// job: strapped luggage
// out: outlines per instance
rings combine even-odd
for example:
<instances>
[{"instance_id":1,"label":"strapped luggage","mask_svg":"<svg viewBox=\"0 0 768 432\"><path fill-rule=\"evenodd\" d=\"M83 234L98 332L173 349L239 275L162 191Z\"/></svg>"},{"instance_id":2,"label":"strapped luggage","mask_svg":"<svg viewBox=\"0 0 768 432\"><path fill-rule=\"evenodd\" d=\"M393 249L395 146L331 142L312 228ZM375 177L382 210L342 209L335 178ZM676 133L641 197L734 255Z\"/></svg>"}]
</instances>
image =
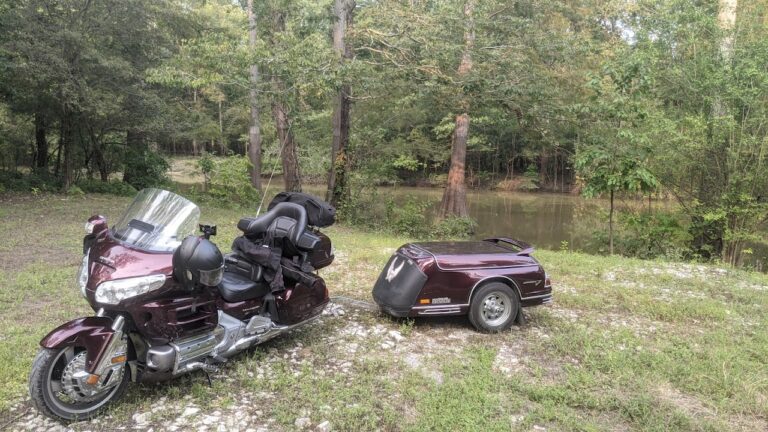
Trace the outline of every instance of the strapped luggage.
<instances>
[{"instance_id":1,"label":"strapped luggage","mask_svg":"<svg viewBox=\"0 0 768 432\"><path fill-rule=\"evenodd\" d=\"M307 221L309 225L322 228L330 226L335 223L335 215L336 211L333 206L317 197L309 194L298 192L280 192L273 198L268 207L269 211L280 202L289 202L298 204L304 207L307 213Z\"/></svg>"}]
</instances>

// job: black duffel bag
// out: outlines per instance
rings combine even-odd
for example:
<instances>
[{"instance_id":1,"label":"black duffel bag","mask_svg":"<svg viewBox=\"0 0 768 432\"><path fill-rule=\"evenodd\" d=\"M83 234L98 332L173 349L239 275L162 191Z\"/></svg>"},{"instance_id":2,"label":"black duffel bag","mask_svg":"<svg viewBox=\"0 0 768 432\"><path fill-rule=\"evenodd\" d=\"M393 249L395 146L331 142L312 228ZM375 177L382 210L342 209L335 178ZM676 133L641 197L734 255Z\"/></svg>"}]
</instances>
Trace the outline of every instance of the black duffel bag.
<instances>
[{"instance_id":1,"label":"black duffel bag","mask_svg":"<svg viewBox=\"0 0 768 432\"><path fill-rule=\"evenodd\" d=\"M334 207L321 199L309 194L298 192L281 192L273 198L268 207L269 211L280 202L289 202L298 204L304 207L307 213L307 221L309 225L321 228L330 226L335 223L335 215L336 211Z\"/></svg>"}]
</instances>

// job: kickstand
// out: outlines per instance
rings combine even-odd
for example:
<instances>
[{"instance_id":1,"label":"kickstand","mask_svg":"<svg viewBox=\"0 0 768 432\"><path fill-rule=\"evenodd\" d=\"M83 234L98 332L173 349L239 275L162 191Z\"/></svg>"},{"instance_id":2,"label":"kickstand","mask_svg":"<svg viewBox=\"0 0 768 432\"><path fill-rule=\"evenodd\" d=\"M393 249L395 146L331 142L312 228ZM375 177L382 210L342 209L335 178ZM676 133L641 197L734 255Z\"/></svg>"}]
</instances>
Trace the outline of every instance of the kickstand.
<instances>
[{"instance_id":1,"label":"kickstand","mask_svg":"<svg viewBox=\"0 0 768 432\"><path fill-rule=\"evenodd\" d=\"M212 387L212 381L209 372L207 370L203 370L204 374L205 373L209 387Z\"/></svg>"}]
</instances>

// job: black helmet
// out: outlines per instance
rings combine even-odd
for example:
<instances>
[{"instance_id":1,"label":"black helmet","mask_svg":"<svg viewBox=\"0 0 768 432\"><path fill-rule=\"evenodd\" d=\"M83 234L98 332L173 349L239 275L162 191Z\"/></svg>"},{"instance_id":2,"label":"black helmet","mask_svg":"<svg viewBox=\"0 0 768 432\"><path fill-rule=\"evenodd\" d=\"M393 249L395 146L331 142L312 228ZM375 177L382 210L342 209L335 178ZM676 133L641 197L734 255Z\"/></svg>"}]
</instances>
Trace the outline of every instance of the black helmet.
<instances>
[{"instance_id":1,"label":"black helmet","mask_svg":"<svg viewBox=\"0 0 768 432\"><path fill-rule=\"evenodd\" d=\"M199 284L207 286L216 286L220 283L223 276L224 266L224 260L220 251L217 246L208 240L201 237L193 236L189 236L184 239L179 247L175 250L172 261L174 274L177 280L183 284L187 289L193 289Z\"/></svg>"}]
</instances>

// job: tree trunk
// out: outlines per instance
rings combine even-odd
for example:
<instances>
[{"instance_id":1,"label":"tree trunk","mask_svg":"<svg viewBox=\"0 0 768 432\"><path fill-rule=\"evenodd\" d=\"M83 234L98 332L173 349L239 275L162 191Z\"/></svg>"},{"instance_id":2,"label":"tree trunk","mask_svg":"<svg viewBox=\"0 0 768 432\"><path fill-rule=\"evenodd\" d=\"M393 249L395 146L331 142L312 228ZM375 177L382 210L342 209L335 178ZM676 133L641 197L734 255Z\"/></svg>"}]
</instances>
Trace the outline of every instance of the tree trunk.
<instances>
[{"instance_id":1,"label":"tree trunk","mask_svg":"<svg viewBox=\"0 0 768 432\"><path fill-rule=\"evenodd\" d=\"M718 11L718 24L723 33L723 37L720 44L720 52L725 68L730 69L733 52L734 40L733 30L735 26L738 3L738 0L719 0ZM720 236L723 244L721 259L728 264L733 265L737 262L737 258L741 252L738 242L725 239L725 229L734 229L738 221L738 216L733 216L726 219L726 226ZM715 98L712 109L713 119L716 123L719 119L729 116L728 108L718 94ZM729 154L729 138L723 137L723 154ZM723 186L728 189L727 170ZM726 171L729 164L725 163ZM715 134L714 137L719 137L719 134Z\"/></svg>"},{"instance_id":2,"label":"tree trunk","mask_svg":"<svg viewBox=\"0 0 768 432\"><path fill-rule=\"evenodd\" d=\"M450 215L461 217L468 217L468 212L466 202L465 169L466 151L470 119L468 114L464 113L456 117L453 138L451 161L447 185L443 196L439 213L440 218L444 218Z\"/></svg>"},{"instance_id":3,"label":"tree trunk","mask_svg":"<svg viewBox=\"0 0 768 432\"><path fill-rule=\"evenodd\" d=\"M351 95L351 86L345 83L340 88L337 96L332 119L333 125L333 135L331 157L331 168L329 173L328 188L326 198L333 205L338 206L345 197L348 191L347 176L349 168L349 160L347 152L349 142ZM356 5L355 0L335 0L334 7L335 20L333 30L333 48L340 57L340 62L349 61L352 57L352 49L345 39L347 28L352 25L354 9Z\"/></svg>"},{"instance_id":4,"label":"tree trunk","mask_svg":"<svg viewBox=\"0 0 768 432\"><path fill-rule=\"evenodd\" d=\"M248 155L252 166L250 171L251 183L254 188L261 191L261 137L258 100L259 69L255 63L250 66L250 90L249 94L250 114L250 119ZM249 34L249 46L252 51L255 49L257 38L257 30L256 17L253 8L254 4L254 0L248 0L247 5L248 10Z\"/></svg>"},{"instance_id":5,"label":"tree trunk","mask_svg":"<svg viewBox=\"0 0 768 432\"><path fill-rule=\"evenodd\" d=\"M222 106L222 102L220 99L218 102L218 109L219 131L219 141L222 156L226 155L226 147L223 130L223 125Z\"/></svg>"},{"instance_id":6,"label":"tree trunk","mask_svg":"<svg viewBox=\"0 0 768 432\"><path fill-rule=\"evenodd\" d=\"M132 163L128 164L124 170L123 175L123 181L130 184L133 184L134 180L141 177L142 173L137 170L142 165L141 163L137 164L136 160L144 157L146 148L145 133L135 129L128 129L126 133L126 143L127 151L130 157L135 159Z\"/></svg>"},{"instance_id":7,"label":"tree trunk","mask_svg":"<svg viewBox=\"0 0 768 432\"><path fill-rule=\"evenodd\" d=\"M73 123L72 114L67 106L65 108L61 120L61 139L63 154L63 190L66 192L74 184L73 169L73 158L74 144Z\"/></svg>"},{"instance_id":8,"label":"tree trunk","mask_svg":"<svg viewBox=\"0 0 768 432\"><path fill-rule=\"evenodd\" d=\"M105 157L105 152L106 146L92 127L88 126L87 128L88 136L93 148L93 158L97 167L102 182L107 182L109 175L109 167Z\"/></svg>"},{"instance_id":9,"label":"tree trunk","mask_svg":"<svg viewBox=\"0 0 768 432\"><path fill-rule=\"evenodd\" d=\"M198 150L198 146L197 139L196 135L193 135L192 140L192 155L195 156L199 154ZM197 110L197 89L193 89L193 104L195 108L193 109Z\"/></svg>"},{"instance_id":10,"label":"tree trunk","mask_svg":"<svg viewBox=\"0 0 768 432\"><path fill-rule=\"evenodd\" d=\"M297 155L297 149L290 123L288 112L288 106L284 99L287 92L284 84L281 78L273 73L271 78L274 95L272 102L273 115L281 152L281 159L283 171L284 189L287 191L301 192L301 180L299 163ZM285 14L281 12L276 12L273 16L273 35L278 35L285 31ZM274 39L272 44L276 47Z\"/></svg>"},{"instance_id":11,"label":"tree trunk","mask_svg":"<svg viewBox=\"0 0 768 432\"><path fill-rule=\"evenodd\" d=\"M48 166L48 143L46 135L46 125L44 116L40 113L36 113L34 122L35 126L36 158L36 168L43 170L47 170Z\"/></svg>"},{"instance_id":12,"label":"tree trunk","mask_svg":"<svg viewBox=\"0 0 768 432\"><path fill-rule=\"evenodd\" d=\"M614 203L614 191L615 190L611 189L610 194L610 199L609 222L609 255L613 255L614 251L613 232L613 225Z\"/></svg>"},{"instance_id":13,"label":"tree trunk","mask_svg":"<svg viewBox=\"0 0 768 432\"><path fill-rule=\"evenodd\" d=\"M285 111L285 105L281 102L275 101L272 108L278 137L281 148L281 158L283 171L284 187L286 191L301 191L301 184L300 169L297 154L297 150L293 134L290 128L288 117Z\"/></svg>"},{"instance_id":14,"label":"tree trunk","mask_svg":"<svg viewBox=\"0 0 768 432\"><path fill-rule=\"evenodd\" d=\"M443 218L450 216L467 217L468 213L466 201L465 169L466 153L469 131L470 117L468 113L469 107L469 101L465 94L461 103L462 114L458 114L455 119L455 127L453 135L451 159L447 185L444 192L438 217ZM461 79L471 72L472 66L472 51L475 39L473 16L474 0L467 0L464 5L465 26L464 39L464 49L458 69L458 75Z\"/></svg>"}]
</instances>

